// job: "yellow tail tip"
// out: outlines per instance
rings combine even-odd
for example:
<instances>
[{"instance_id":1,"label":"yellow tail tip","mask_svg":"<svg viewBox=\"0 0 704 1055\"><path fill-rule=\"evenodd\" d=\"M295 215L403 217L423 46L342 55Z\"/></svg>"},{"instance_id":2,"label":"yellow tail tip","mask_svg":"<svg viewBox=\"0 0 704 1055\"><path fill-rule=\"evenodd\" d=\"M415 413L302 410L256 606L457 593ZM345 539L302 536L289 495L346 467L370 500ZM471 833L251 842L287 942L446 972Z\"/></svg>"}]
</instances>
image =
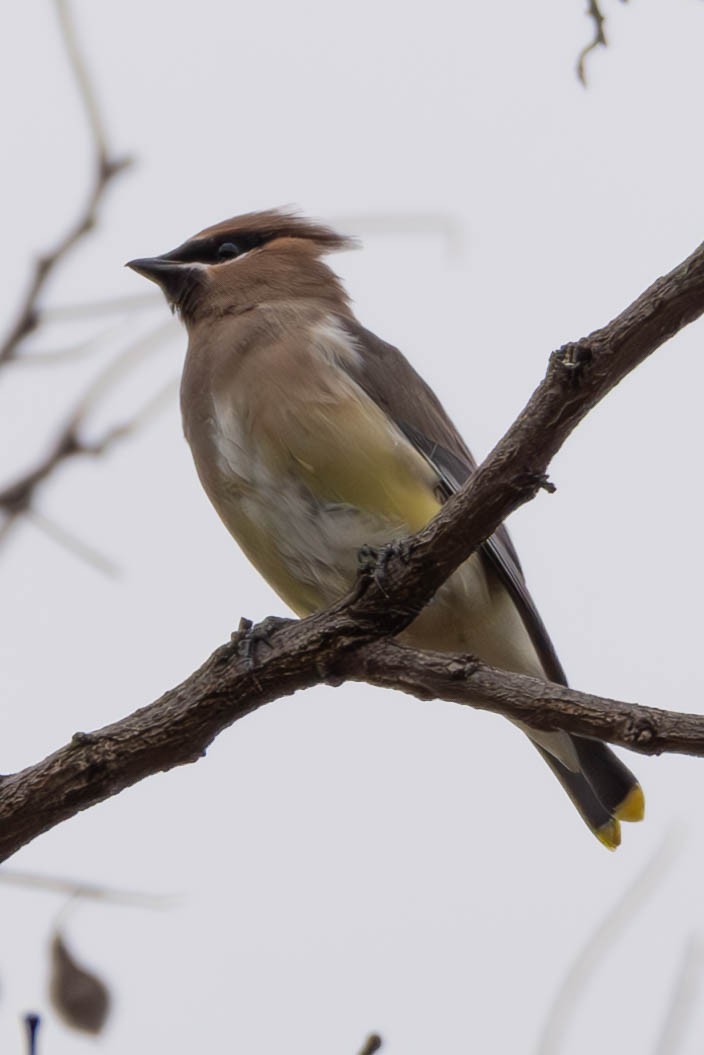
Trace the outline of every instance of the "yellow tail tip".
<instances>
[{"instance_id":1,"label":"yellow tail tip","mask_svg":"<svg viewBox=\"0 0 704 1055\"><path fill-rule=\"evenodd\" d=\"M598 828L594 829L594 833L601 843L610 850L616 850L621 842L621 830L619 820L613 817L610 821Z\"/></svg>"},{"instance_id":2,"label":"yellow tail tip","mask_svg":"<svg viewBox=\"0 0 704 1055\"><path fill-rule=\"evenodd\" d=\"M645 801L643 792L639 784L636 784L629 792L627 796L614 812L614 816L620 821L633 822L641 821L644 817L645 811Z\"/></svg>"}]
</instances>

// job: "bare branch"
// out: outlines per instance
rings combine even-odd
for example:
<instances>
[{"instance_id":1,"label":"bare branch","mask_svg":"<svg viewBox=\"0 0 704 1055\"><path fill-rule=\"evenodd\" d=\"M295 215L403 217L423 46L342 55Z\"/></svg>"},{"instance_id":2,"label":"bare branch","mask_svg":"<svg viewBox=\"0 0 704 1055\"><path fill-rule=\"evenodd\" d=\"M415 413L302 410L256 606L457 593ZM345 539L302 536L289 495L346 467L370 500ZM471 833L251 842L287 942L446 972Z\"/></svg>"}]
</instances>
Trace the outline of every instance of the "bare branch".
<instances>
[{"instance_id":1,"label":"bare branch","mask_svg":"<svg viewBox=\"0 0 704 1055\"><path fill-rule=\"evenodd\" d=\"M125 374L141 363L171 332L171 322L158 327L121 351L94 379L72 410L50 449L33 468L12 483L0 489L0 509L9 518L26 513L33 506L39 486L64 463L75 456L97 456L104 453L119 441L132 435L147 424L164 405L167 397L173 393L175 386L173 380L143 405L130 419L107 430L100 439L92 441L85 440L79 434L87 417L106 393L116 386ZM7 518L3 524L0 540L9 529Z\"/></svg>"},{"instance_id":2,"label":"bare branch","mask_svg":"<svg viewBox=\"0 0 704 1055\"><path fill-rule=\"evenodd\" d=\"M549 461L587 412L636 366L674 334L704 313L704 244L684 262L654 284L609 325L553 354L545 377L514 424L458 494L449 499L437 517L413 538L388 548L377 568L361 577L351 594L326 610L303 620L263 624L255 637L246 628L212 655L198 671L152 704L95 733L77 733L70 743L39 763L0 782L0 860L61 821L156 772L197 760L220 731L267 702L323 682L336 684L348 677L375 679L426 696L442 695L522 718L542 728L560 728L621 743L645 754L668 750L704 755L704 715L686 715L617 703L527 677L498 672L468 658L410 652L388 639L406 627L451 574L506 517L545 486ZM253 644L264 635L265 639L252 661ZM395 676L392 683L387 672L394 663ZM412 662L413 680L406 677Z\"/></svg>"},{"instance_id":3,"label":"bare branch","mask_svg":"<svg viewBox=\"0 0 704 1055\"><path fill-rule=\"evenodd\" d=\"M173 333L173 322L169 321L159 325L125 347L95 378L79 401L69 418L66 428L74 432L83 424L88 416L106 393L114 389L124 376L140 364Z\"/></svg>"},{"instance_id":4,"label":"bare branch","mask_svg":"<svg viewBox=\"0 0 704 1055\"><path fill-rule=\"evenodd\" d=\"M92 335L87 339L52 351L44 350L26 352L15 361L18 365L31 367L37 365L63 365L67 363L74 363L90 357L99 350L105 346L112 336L124 330L124 321L103 328L96 334Z\"/></svg>"},{"instance_id":5,"label":"bare branch","mask_svg":"<svg viewBox=\"0 0 704 1055\"><path fill-rule=\"evenodd\" d=\"M76 733L71 742L41 762L0 781L0 861L41 832L153 774L199 760L218 734L265 703L324 682L339 685L346 677L404 690L424 699L442 698L520 719L541 729L562 728L570 732L606 739L645 754L673 751L704 756L704 716L672 713L595 697L529 677L495 670L467 657L413 651L390 641L366 643L350 613L355 603L342 604L302 621L283 621L275 630L262 626L267 643L259 646L256 665L252 661L246 631L216 651L197 672L156 701L122 720L91 733Z\"/></svg>"},{"instance_id":6,"label":"bare branch","mask_svg":"<svg viewBox=\"0 0 704 1055\"><path fill-rule=\"evenodd\" d=\"M67 56L75 77L90 129L100 169L108 165L109 154L105 129L93 86L77 41L75 27L70 12L68 0L55 0L59 23Z\"/></svg>"},{"instance_id":7,"label":"bare branch","mask_svg":"<svg viewBox=\"0 0 704 1055\"><path fill-rule=\"evenodd\" d=\"M585 65L587 56L594 50L600 46L607 46L607 41L604 30L605 19L599 7L597 0L588 0L588 9L587 13L593 22L593 39L583 48L578 57L577 66L577 76L584 87L587 86Z\"/></svg>"},{"instance_id":8,"label":"bare branch","mask_svg":"<svg viewBox=\"0 0 704 1055\"><path fill-rule=\"evenodd\" d=\"M56 244L36 261L32 278L14 321L0 346L0 368L17 359L22 341L39 327L49 313L41 310L39 304L48 280L69 253L96 225L99 210L108 187L116 176L128 166L130 160L113 156L108 149L104 125L93 87L77 40L68 0L54 0L64 48L79 91L79 97L86 114L92 144L94 175L86 200L76 219ZM75 454L100 454L114 442L140 427L144 413L139 411L134 421L113 429L98 443L89 444L79 438L78 429L89 410L105 390L115 383L115 375L124 360L128 367L130 350L100 375L73 412L47 455L13 484L0 490L0 512L4 514L0 524L0 543L6 539L22 514L31 513L36 524L58 542L101 570L113 573L114 569L105 558L53 522L37 513L33 504L38 487L62 464ZM74 347L49 354L40 352L21 357L21 361L37 365L41 363L54 365L88 355L103 342L104 333Z\"/></svg>"},{"instance_id":9,"label":"bare branch","mask_svg":"<svg viewBox=\"0 0 704 1055\"><path fill-rule=\"evenodd\" d=\"M347 679L368 682L379 687L394 688L424 700L442 699L503 715L541 730L565 729L571 733L601 739L641 754L656 755L666 752L704 757L704 715L681 713L600 697L534 678L491 668L475 657L413 650L389 639L368 646L343 662L335 673L344 673Z\"/></svg>"},{"instance_id":10,"label":"bare branch","mask_svg":"<svg viewBox=\"0 0 704 1055\"><path fill-rule=\"evenodd\" d=\"M65 49L79 88L81 99L87 114L94 148L94 178L85 203L77 218L56 244L36 260L32 277L15 319L0 346L0 368L16 358L21 341L37 328L40 319L38 303L49 278L66 256L95 226L105 193L115 177L127 168L131 162L129 158L113 156L108 151L103 125L92 86L76 41L75 31L66 0L55 0Z\"/></svg>"},{"instance_id":11,"label":"bare branch","mask_svg":"<svg viewBox=\"0 0 704 1055\"><path fill-rule=\"evenodd\" d=\"M53 520L45 516L35 509L27 509L24 515L31 523L65 550L103 574L112 578L117 578L119 571L118 566L102 553L79 538L74 533L70 532Z\"/></svg>"}]
</instances>

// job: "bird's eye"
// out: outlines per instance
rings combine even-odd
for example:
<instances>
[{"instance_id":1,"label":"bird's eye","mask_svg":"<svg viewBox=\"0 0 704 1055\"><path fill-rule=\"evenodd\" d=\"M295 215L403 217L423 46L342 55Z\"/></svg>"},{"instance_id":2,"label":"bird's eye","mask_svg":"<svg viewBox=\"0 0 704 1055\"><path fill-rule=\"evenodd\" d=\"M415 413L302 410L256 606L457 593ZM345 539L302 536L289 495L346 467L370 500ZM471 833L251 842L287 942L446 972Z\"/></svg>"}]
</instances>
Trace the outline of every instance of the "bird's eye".
<instances>
[{"instance_id":1,"label":"bird's eye","mask_svg":"<svg viewBox=\"0 0 704 1055\"><path fill-rule=\"evenodd\" d=\"M217 250L217 257L219 261L223 261L235 258L245 251L236 244L232 242L225 242L220 245Z\"/></svg>"}]
</instances>

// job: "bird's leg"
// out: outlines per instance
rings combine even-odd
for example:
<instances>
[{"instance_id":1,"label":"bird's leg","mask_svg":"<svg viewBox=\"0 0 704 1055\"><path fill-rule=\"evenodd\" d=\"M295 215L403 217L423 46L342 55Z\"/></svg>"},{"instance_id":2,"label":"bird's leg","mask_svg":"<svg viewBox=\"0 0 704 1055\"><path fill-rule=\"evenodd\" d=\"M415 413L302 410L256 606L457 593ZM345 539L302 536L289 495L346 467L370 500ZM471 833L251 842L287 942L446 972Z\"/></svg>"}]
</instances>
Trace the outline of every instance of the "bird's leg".
<instances>
[{"instance_id":1,"label":"bird's leg","mask_svg":"<svg viewBox=\"0 0 704 1055\"><path fill-rule=\"evenodd\" d=\"M252 671L256 665L256 647L262 644L268 648L272 648L271 636L277 630L292 623L293 620L281 617L269 616L256 625L250 619L241 618L237 632L233 636L233 640L241 651L248 670Z\"/></svg>"}]
</instances>

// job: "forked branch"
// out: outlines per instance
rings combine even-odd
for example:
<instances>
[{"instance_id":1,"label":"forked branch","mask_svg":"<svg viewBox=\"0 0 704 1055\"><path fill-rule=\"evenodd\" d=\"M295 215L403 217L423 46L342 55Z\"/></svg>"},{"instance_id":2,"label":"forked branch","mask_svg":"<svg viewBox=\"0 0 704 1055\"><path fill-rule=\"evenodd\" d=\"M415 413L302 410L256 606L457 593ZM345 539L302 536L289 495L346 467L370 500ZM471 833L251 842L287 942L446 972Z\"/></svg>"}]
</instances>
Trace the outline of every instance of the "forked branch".
<instances>
[{"instance_id":1,"label":"forked branch","mask_svg":"<svg viewBox=\"0 0 704 1055\"><path fill-rule=\"evenodd\" d=\"M111 154L109 149L94 90L79 48L67 0L55 0L63 42L88 120L93 148L93 178L85 201L77 217L54 246L42 253L35 261L28 287L6 335L0 344L0 368L16 358L22 341L35 331L40 321L39 302L49 279L66 256L94 227L106 192L116 177L130 165L132 159Z\"/></svg>"}]
</instances>

